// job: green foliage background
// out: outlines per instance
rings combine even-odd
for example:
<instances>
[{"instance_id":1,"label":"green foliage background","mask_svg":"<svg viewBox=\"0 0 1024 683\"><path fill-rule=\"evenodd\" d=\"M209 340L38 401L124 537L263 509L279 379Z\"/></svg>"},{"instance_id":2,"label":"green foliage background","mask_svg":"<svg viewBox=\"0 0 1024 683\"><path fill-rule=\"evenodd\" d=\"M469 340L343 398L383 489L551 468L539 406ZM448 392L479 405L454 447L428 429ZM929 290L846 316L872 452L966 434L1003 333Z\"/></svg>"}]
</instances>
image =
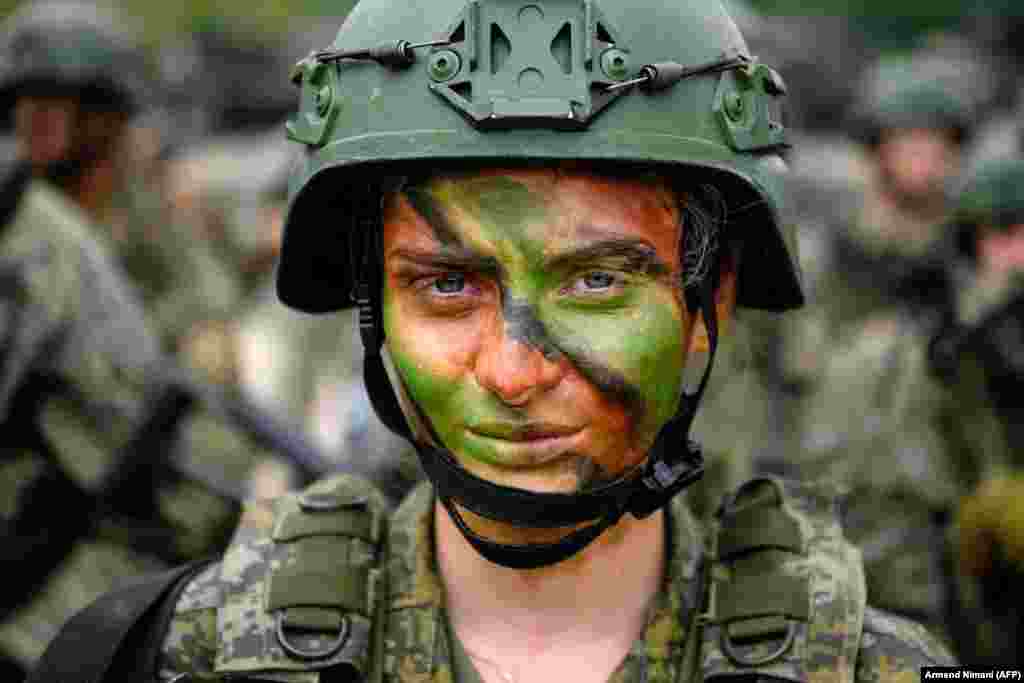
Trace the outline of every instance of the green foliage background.
<instances>
[{"instance_id":1,"label":"green foliage background","mask_svg":"<svg viewBox=\"0 0 1024 683\"><path fill-rule=\"evenodd\" d=\"M974 12L1024 12L1024 0L748 0L754 7L768 14L798 16L812 14L847 15L874 40L883 45L909 41L919 34L933 30L955 28L963 17ZM278 34L305 18L319 16L342 16L356 0L206 0L121 0L124 9L141 20L150 39L158 42L173 33L195 31L225 22L256 33ZM19 4L19 0L0 0L0 14L5 14Z\"/></svg>"}]
</instances>

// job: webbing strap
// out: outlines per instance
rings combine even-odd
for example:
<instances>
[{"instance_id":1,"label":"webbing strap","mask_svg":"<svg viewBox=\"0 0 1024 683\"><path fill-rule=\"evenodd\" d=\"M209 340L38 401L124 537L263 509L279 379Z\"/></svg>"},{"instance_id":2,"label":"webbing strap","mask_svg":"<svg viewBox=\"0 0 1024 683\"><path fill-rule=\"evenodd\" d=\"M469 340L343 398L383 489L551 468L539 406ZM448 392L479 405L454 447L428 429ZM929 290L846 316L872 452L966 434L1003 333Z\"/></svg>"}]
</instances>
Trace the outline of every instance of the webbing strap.
<instances>
[{"instance_id":1,"label":"webbing strap","mask_svg":"<svg viewBox=\"0 0 1024 683\"><path fill-rule=\"evenodd\" d=\"M724 560L729 560L754 550L774 548L800 554L804 552L804 540L799 525L786 508L779 507L764 509L749 509L741 511L731 518L729 526L722 529L719 538L719 557Z\"/></svg>"},{"instance_id":2,"label":"webbing strap","mask_svg":"<svg viewBox=\"0 0 1024 683\"><path fill-rule=\"evenodd\" d=\"M138 579L102 597L71 618L48 647L25 683L102 683L109 673L120 675L112 667L125 644L136 641L132 636L138 634L137 625L148 623L148 617L158 611L162 600L207 565L210 561L199 561L162 573ZM156 671L138 672L142 676L153 676ZM124 653L134 660L138 652Z\"/></svg>"},{"instance_id":3,"label":"webbing strap","mask_svg":"<svg viewBox=\"0 0 1024 683\"><path fill-rule=\"evenodd\" d=\"M345 572L312 569L301 562L274 571L271 578L267 603L267 611L293 607L312 607L333 608L346 611L354 611L369 617L369 581L367 569L350 568Z\"/></svg>"},{"instance_id":4,"label":"webbing strap","mask_svg":"<svg viewBox=\"0 0 1024 683\"><path fill-rule=\"evenodd\" d=\"M782 616L805 621L809 618L810 587L807 578L782 574L735 575L725 589L720 590L717 596L716 619L720 622L728 623L733 621L770 616Z\"/></svg>"},{"instance_id":5,"label":"webbing strap","mask_svg":"<svg viewBox=\"0 0 1024 683\"><path fill-rule=\"evenodd\" d=\"M297 511L284 514L276 524L272 538L278 542L287 542L306 537L330 535L355 537L373 544L378 540L373 514L364 507L349 507L329 512L306 513Z\"/></svg>"}]
</instances>

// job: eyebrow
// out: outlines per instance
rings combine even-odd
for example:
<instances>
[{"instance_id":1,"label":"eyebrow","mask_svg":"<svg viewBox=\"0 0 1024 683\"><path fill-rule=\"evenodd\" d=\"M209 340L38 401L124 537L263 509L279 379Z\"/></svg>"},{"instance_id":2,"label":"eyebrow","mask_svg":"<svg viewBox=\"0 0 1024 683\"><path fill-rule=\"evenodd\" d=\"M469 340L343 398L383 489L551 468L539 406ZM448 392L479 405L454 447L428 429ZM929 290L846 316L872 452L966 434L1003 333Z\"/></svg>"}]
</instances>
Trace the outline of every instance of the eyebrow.
<instances>
[{"instance_id":1,"label":"eyebrow","mask_svg":"<svg viewBox=\"0 0 1024 683\"><path fill-rule=\"evenodd\" d=\"M566 270L612 259L622 260L630 270L657 275L666 275L671 273L671 267L658 256L655 249L644 240L632 238L615 238L604 240L552 256L545 260L544 266L545 270Z\"/></svg>"},{"instance_id":2,"label":"eyebrow","mask_svg":"<svg viewBox=\"0 0 1024 683\"><path fill-rule=\"evenodd\" d=\"M499 274L503 272L501 265L495 257L480 254L464 247L455 245L443 245L438 251L426 251L415 249L399 248L391 252L389 256L425 266L445 269L446 268L478 272Z\"/></svg>"}]
</instances>

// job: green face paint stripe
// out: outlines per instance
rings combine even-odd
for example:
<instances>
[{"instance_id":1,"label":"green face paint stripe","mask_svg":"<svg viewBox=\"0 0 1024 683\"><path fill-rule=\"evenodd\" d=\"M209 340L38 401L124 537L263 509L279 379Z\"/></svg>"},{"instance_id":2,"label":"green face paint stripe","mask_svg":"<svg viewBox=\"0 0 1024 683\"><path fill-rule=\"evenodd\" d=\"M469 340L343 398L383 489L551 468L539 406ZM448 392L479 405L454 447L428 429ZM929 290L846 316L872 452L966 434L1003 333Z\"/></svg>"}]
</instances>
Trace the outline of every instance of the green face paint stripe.
<instances>
[{"instance_id":1,"label":"green face paint stripe","mask_svg":"<svg viewBox=\"0 0 1024 683\"><path fill-rule=\"evenodd\" d=\"M549 211L543 198L526 184L509 178L499 177L478 178L454 183L450 195L452 200L479 221L497 227L495 221L500 219L502 232L514 231L514 236L522 238L525 227L548 218Z\"/></svg>"}]
</instances>

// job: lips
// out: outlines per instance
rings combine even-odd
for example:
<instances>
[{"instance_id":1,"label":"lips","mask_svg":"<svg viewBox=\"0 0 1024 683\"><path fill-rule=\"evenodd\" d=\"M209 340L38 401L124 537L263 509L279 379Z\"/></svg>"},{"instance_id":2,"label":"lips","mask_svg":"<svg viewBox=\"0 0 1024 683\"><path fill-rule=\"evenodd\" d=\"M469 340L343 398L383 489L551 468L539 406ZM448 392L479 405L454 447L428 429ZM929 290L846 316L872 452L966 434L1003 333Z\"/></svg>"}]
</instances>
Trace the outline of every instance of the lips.
<instances>
[{"instance_id":1,"label":"lips","mask_svg":"<svg viewBox=\"0 0 1024 683\"><path fill-rule=\"evenodd\" d=\"M549 423L490 423L468 427L469 431L479 436L514 442L529 442L570 436L580 431L580 427L553 424Z\"/></svg>"},{"instance_id":2,"label":"lips","mask_svg":"<svg viewBox=\"0 0 1024 683\"><path fill-rule=\"evenodd\" d=\"M483 447L491 453L496 465L514 468L527 468L547 465L578 452L579 438L583 431L581 427L575 427L545 423L514 424L508 423L491 423L467 428L468 438L487 445Z\"/></svg>"}]
</instances>

